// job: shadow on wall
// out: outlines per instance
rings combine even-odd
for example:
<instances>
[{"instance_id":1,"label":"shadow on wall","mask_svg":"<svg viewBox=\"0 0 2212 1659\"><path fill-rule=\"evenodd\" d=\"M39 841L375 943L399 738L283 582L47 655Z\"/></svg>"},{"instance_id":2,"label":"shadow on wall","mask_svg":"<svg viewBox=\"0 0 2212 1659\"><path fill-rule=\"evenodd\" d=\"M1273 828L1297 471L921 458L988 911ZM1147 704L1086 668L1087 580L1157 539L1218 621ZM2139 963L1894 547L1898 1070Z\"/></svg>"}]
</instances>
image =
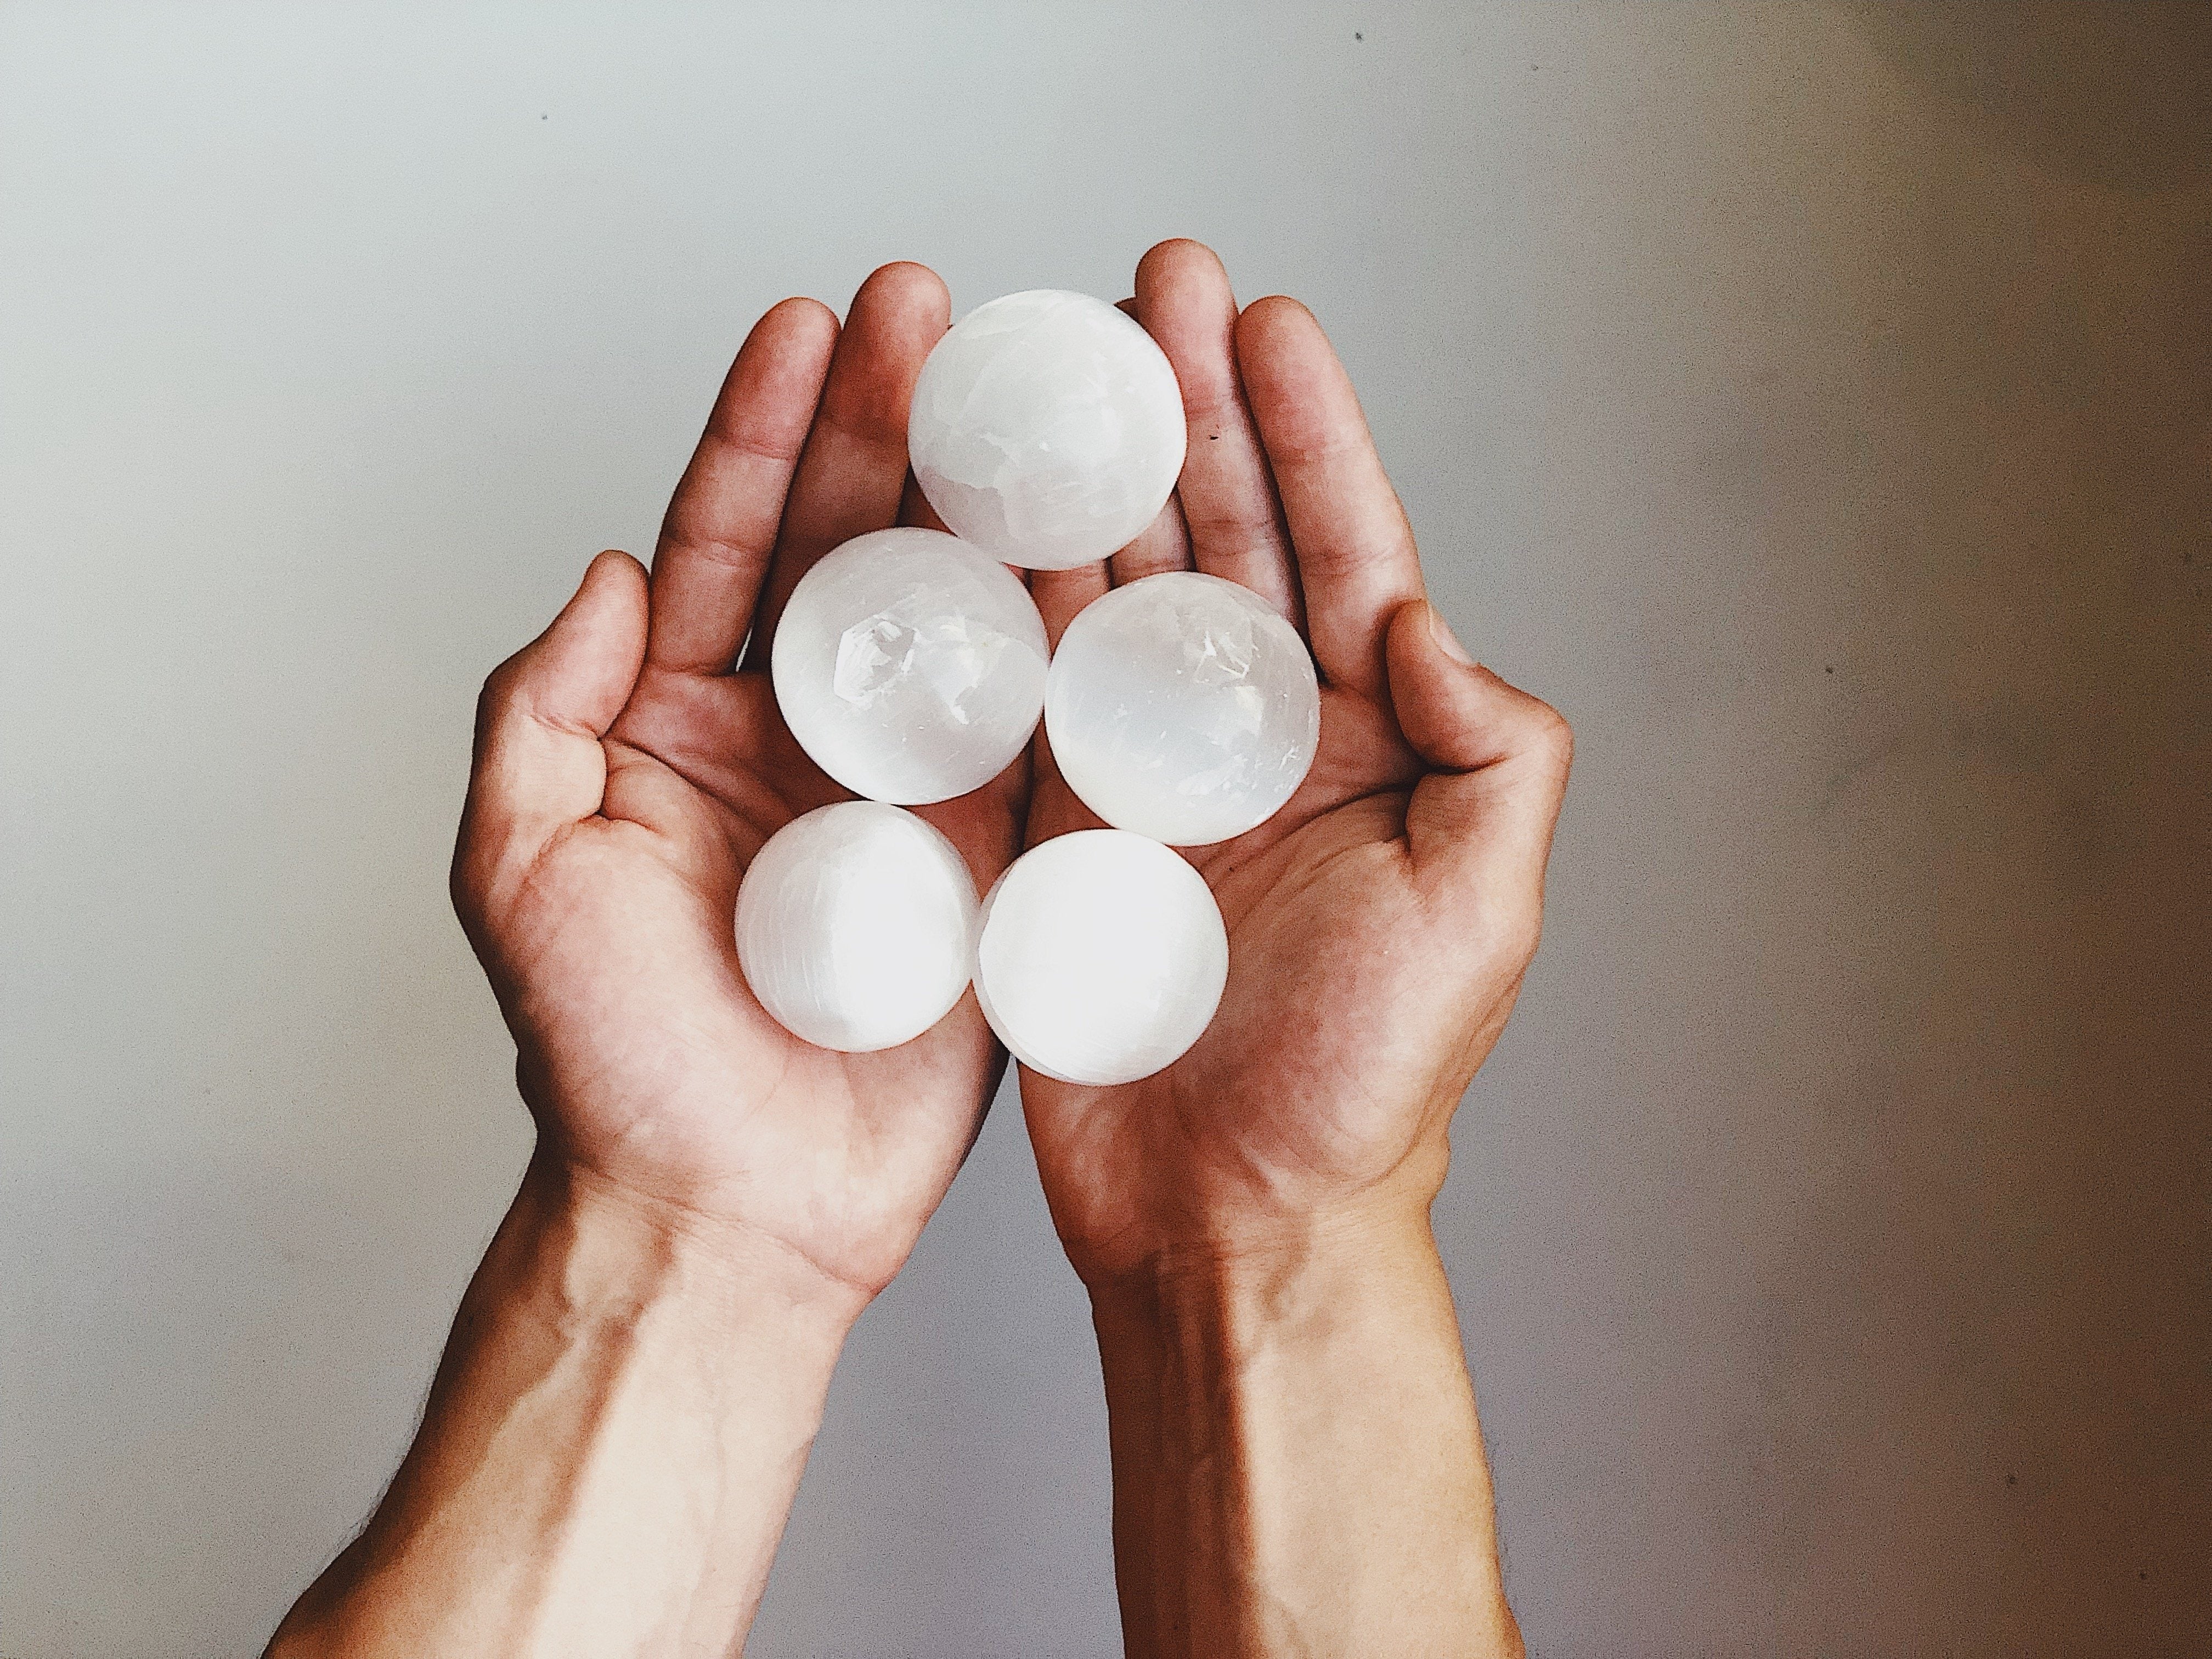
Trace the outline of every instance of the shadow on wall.
<instances>
[{"instance_id":1,"label":"shadow on wall","mask_svg":"<svg viewBox=\"0 0 2212 1659\"><path fill-rule=\"evenodd\" d=\"M1963 0L1908 6L1853 0L1845 7L1858 30L1898 72L1945 100L1991 143L2023 155L2050 172L2130 191L2155 192L2182 187L2212 174L2212 6L2203 0L2141 0L2132 4L2084 4L2076 0L2021 0L2003 6Z\"/></svg>"}]
</instances>

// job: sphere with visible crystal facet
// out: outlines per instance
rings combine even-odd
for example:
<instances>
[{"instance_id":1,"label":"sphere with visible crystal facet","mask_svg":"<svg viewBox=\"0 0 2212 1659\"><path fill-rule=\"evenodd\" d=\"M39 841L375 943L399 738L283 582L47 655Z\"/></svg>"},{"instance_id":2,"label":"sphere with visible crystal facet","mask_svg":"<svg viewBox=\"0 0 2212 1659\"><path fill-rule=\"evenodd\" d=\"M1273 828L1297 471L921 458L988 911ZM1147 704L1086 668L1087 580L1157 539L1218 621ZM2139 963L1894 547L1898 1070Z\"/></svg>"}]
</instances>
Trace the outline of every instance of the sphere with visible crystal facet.
<instances>
[{"instance_id":1,"label":"sphere with visible crystal facet","mask_svg":"<svg viewBox=\"0 0 2212 1659\"><path fill-rule=\"evenodd\" d=\"M943 532L895 527L856 537L824 556L797 583L775 633L770 672L779 708L799 746L836 782L868 799L906 805L936 802L970 792L992 780L1018 757L1037 724L1048 653L1042 619L1022 583L1000 562Z\"/></svg>"},{"instance_id":2,"label":"sphere with visible crystal facet","mask_svg":"<svg viewBox=\"0 0 2212 1659\"><path fill-rule=\"evenodd\" d=\"M847 1052L868 1052L903 1044L930 1029L954 1006L970 980L978 911L975 887L963 859L944 835L908 811L870 800L831 804L800 816L769 838L744 874L734 913L737 949L744 979L764 1009L786 1029L815 1046Z\"/></svg>"},{"instance_id":3,"label":"sphere with visible crystal facet","mask_svg":"<svg viewBox=\"0 0 2212 1659\"><path fill-rule=\"evenodd\" d=\"M1241 834L1264 822L1287 802L1311 766L1320 737L1320 702L1313 659L1296 629L1259 596L1236 583L1196 572L1166 572L1112 590L1082 610L1066 629L1050 664L1043 716L1053 754L1068 786L1107 823L1177 846L1208 845Z\"/></svg>"},{"instance_id":4,"label":"sphere with visible crystal facet","mask_svg":"<svg viewBox=\"0 0 2212 1659\"><path fill-rule=\"evenodd\" d=\"M951 530L1000 560L1030 568L1061 569L1108 557L1149 526L1168 499L1183 465L1187 433L1180 389L1167 357L1141 326L1115 307L1085 294L1035 289L992 301L968 314L940 339L924 362L913 396L908 426L909 457L922 493Z\"/></svg>"},{"instance_id":5,"label":"sphere with visible crystal facet","mask_svg":"<svg viewBox=\"0 0 2212 1659\"><path fill-rule=\"evenodd\" d=\"M985 1018L1012 1054L1033 1069L1065 1082L1103 1086L1134 1081L1170 1065L1196 1042L1212 1018L1226 981L1229 946L1220 912L1205 880L1180 856L1155 840L1116 830L1077 831L1039 844L1008 867L984 900L974 979Z\"/></svg>"}]
</instances>

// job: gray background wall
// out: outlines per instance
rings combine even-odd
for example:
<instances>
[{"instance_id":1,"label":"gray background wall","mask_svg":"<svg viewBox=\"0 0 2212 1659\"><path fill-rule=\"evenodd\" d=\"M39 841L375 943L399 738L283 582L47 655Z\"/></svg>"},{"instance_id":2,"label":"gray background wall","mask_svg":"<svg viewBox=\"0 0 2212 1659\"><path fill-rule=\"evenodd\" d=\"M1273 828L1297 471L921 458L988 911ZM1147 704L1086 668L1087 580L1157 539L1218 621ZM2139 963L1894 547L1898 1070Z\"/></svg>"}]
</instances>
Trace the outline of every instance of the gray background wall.
<instances>
[{"instance_id":1,"label":"gray background wall","mask_svg":"<svg viewBox=\"0 0 2212 1659\"><path fill-rule=\"evenodd\" d=\"M0 6L0 685L4 685L4 1417L0 1653L18 1659L246 1654L367 1509L405 1440L447 1316L526 1155L506 1041L442 896L476 681L547 617L600 545L641 549L744 327L787 291L842 300L883 259L933 262L963 306L1036 284L1123 294L1136 255L1173 233L1212 240L1245 293L1296 292L1329 324L1365 395L1448 611L1485 659L1559 702L1581 733L1548 939L1513 1028L1468 1100L1439 1218L1495 1453L1512 1592L1539 1654L2170 1654L2209 1646L2207 1235L2212 720L2212 38L2203 9L1415 6ZM756 1638L758 1656L1095 1655L1114 1646L1102 1407L1080 1295L1054 1243L1006 1100L910 1267L855 1336Z\"/></svg>"}]
</instances>

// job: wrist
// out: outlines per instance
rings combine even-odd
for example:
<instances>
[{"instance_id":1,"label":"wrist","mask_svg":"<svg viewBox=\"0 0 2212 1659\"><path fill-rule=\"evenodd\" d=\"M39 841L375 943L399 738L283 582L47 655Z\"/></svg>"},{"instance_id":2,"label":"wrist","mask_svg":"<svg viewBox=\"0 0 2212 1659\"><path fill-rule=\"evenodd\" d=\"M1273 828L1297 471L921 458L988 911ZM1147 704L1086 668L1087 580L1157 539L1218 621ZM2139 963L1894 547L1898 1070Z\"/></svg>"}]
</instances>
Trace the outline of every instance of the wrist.
<instances>
[{"instance_id":1,"label":"wrist","mask_svg":"<svg viewBox=\"0 0 2212 1659\"><path fill-rule=\"evenodd\" d=\"M538 1315L568 1328L633 1323L650 1309L659 1322L696 1328L702 1340L722 1342L767 1326L785 1327L796 1352L831 1361L869 1298L866 1291L824 1271L803 1253L753 1226L644 1194L540 1148L530 1164L485 1266L490 1269L506 1257L534 1269L526 1274Z\"/></svg>"},{"instance_id":2,"label":"wrist","mask_svg":"<svg viewBox=\"0 0 2212 1659\"><path fill-rule=\"evenodd\" d=\"M1311 1174L1250 1167L1243 1157L1150 1158L1146 1178L1098 1197L1066 1190L1072 1171L1048 1168L1046 1184L1064 1248L1077 1273L1095 1296L1116 1297L1125 1285L1223 1275L1231 1279L1373 1253L1434 1252L1428 1217L1448 1170L1449 1146L1439 1133L1417 1135L1407 1145L1383 1147L1351 1162L1370 1165Z\"/></svg>"},{"instance_id":3,"label":"wrist","mask_svg":"<svg viewBox=\"0 0 2212 1659\"><path fill-rule=\"evenodd\" d=\"M1206 1239L1167 1244L1110 1273L1096 1273L1086 1279L1103 1362L1110 1373L1125 1362L1145 1367L1164 1349L1175 1349L1178 1363L1238 1370L1270 1353L1325 1345L1346 1324L1360 1322L1364 1310L1423 1299L1426 1288L1442 1279L1442 1266L1424 1206L1372 1207L1314 1215Z\"/></svg>"},{"instance_id":4,"label":"wrist","mask_svg":"<svg viewBox=\"0 0 2212 1659\"><path fill-rule=\"evenodd\" d=\"M1179 1216L1173 1226L1117 1231L1109 1250L1070 1249L1071 1258L1091 1297L1095 1318L1119 1322L1173 1312L1249 1325L1283 1312L1283 1297L1316 1277L1374 1290L1404 1272L1431 1269L1438 1259L1429 1219L1430 1193L1376 1189L1346 1202L1298 1210L1255 1212L1247 1209Z\"/></svg>"}]
</instances>

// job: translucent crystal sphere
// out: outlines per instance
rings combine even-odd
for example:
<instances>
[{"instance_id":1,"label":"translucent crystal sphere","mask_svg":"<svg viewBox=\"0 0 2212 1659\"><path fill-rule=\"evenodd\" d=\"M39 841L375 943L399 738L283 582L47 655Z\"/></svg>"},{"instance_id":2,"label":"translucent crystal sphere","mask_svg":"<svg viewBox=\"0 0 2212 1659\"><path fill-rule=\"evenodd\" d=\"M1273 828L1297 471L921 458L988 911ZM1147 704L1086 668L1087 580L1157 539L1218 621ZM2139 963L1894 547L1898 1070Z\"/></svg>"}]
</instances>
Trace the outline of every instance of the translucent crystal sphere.
<instances>
[{"instance_id":1,"label":"translucent crystal sphere","mask_svg":"<svg viewBox=\"0 0 2212 1659\"><path fill-rule=\"evenodd\" d=\"M800 747L836 782L871 799L912 805L968 793L995 777L1018 755L1036 726L1042 698L1048 650L1042 619L1020 580L998 562L943 532L896 527L859 536L825 556L796 585L772 641L771 676L779 708Z\"/></svg>"},{"instance_id":2,"label":"translucent crystal sphere","mask_svg":"<svg viewBox=\"0 0 2212 1659\"><path fill-rule=\"evenodd\" d=\"M1184 459L1187 430L1178 384L1166 356L1141 326L1115 307L1086 295L1036 289L997 299L972 311L940 339L924 363L913 397L908 427L910 459L923 494L951 531L1004 562L1039 569L1065 568L1107 557L1135 538L1158 514L1175 486Z\"/></svg>"},{"instance_id":3,"label":"translucent crystal sphere","mask_svg":"<svg viewBox=\"0 0 2212 1659\"><path fill-rule=\"evenodd\" d=\"M1110 830L1073 832L1047 842L1023 855L1002 875L984 902L975 983L986 1018L1010 1053L1031 1068L1063 1081L1099 1086L1130 1082L1152 1074L1182 1055L1202 1034L1218 1006L1228 969L1228 941L1218 908L1202 877L1170 849L1144 836Z\"/></svg>"},{"instance_id":4,"label":"translucent crystal sphere","mask_svg":"<svg viewBox=\"0 0 2212 1659\"><path fill-rule=\"evenodd\" d=\"M744 979L767 1012L793 1034L819 1048L866 1053L905 1043L933 1027L958 1000L970 979L978 908L975 885L963 860L945 836L911 812L873 801L836 803L804 814L771 836L746 869L734 913L737 949Z\"/></svg>"},{"instance_id":5,"label":"translucent crystal sphere","mask_svg":"<svg viewBox=\"0 0 2212 1659\"><path fill-rule=\"evenodd\" d=\"M1177 846L1207 844L1235 836L1266 821L1290 799L1312 764L1321 732L1317 678L1309 651L1294 628L1256 594L1237 584L1200 573L1169 571L1111 591L1083 609L1066 629L1050 664L1045 704L1045 725L1058 767L1073 792L1106 823Z\"/></svg>"}]
</instances>

